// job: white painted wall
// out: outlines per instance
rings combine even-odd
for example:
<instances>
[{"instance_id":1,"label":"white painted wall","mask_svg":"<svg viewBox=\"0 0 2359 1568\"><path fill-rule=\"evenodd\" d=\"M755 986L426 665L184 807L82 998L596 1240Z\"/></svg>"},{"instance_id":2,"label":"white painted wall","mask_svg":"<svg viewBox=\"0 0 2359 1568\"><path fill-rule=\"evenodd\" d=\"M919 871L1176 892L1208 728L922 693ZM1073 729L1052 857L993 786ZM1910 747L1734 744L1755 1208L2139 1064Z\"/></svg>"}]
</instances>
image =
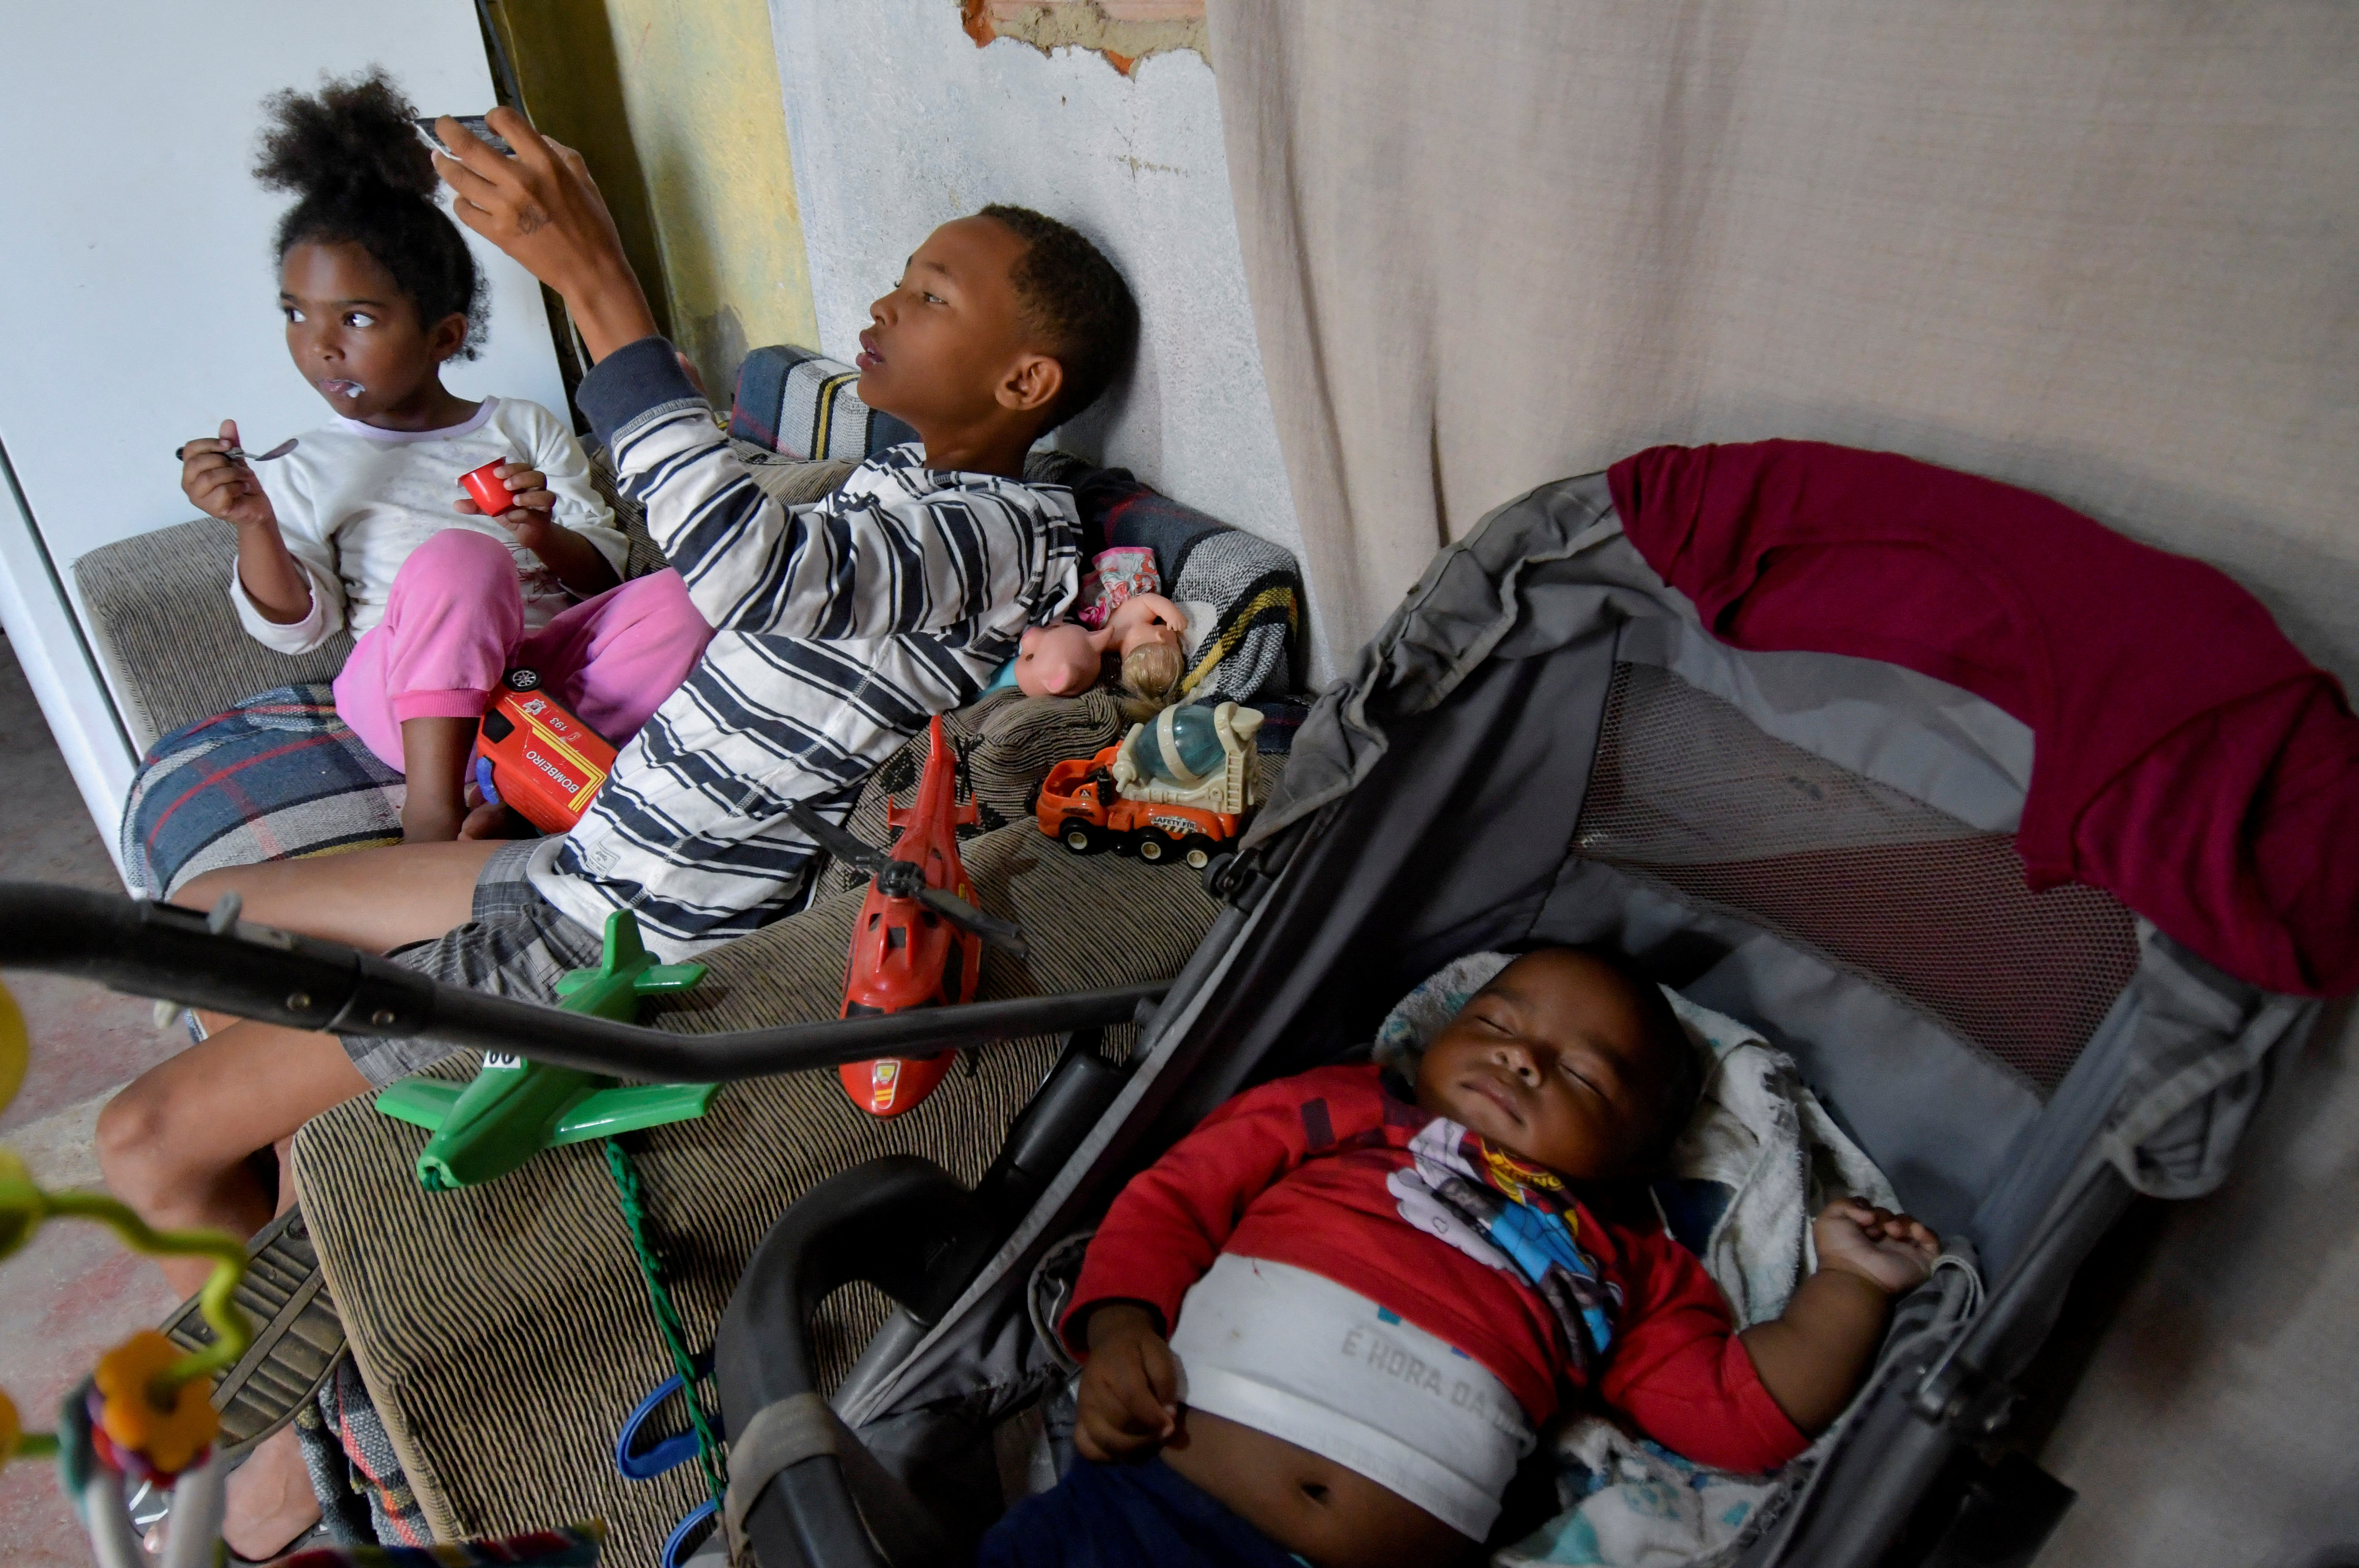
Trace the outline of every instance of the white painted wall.
<instances>
[{"instance_id":1,"label":"white painted wall","mask_svg":"<svg viewBox=\"0 0 2359 1568\"><path fill-rule=\"evenodd\" d=\"M382 62L426 113L481 113L495 95L471 0L406 0L397 7L294 0L83 0L71 6L10 6L0 57L0 436L23 489L24 508L0 491L0 615L94 818L111 845L133 763L102 689L71 636L77 606L60 601L29 530L37 525L70 594L71 561L93 548L193 517L179 488L173 447L234 416L254 449L322 423L328 411L288 360L268 244L285 198L263 191L248 176L261 99L270 92ZM478 245L492 286L492 328L484 356L447 377L462 397L497 391L563 408L563 391L538 288L522 270Z\"/></svg>"},{"instance_id":2,"label":"white painted wall","mask_svg":"<svg viewBox=\"0 0 2359 1568\"><path fill-rule=\"evenodd\" d=\"M850 360L870 301L891 285L906 256L933 226L997 200L1032 207L1080 228L1123 270L1142 307L1141 351L1126 384L1059 435L1060 446L1129 469L1166 494L1299 553L1299 536L1260 367L1230 193L1213 75L1192 51L1148 57L1125 79L1097 55L1067 49L1052 57L1016 39L975 47L951 0L864 0L855 7L813 0L770 0L822 352Z\"/></svg>"}]
</instances>

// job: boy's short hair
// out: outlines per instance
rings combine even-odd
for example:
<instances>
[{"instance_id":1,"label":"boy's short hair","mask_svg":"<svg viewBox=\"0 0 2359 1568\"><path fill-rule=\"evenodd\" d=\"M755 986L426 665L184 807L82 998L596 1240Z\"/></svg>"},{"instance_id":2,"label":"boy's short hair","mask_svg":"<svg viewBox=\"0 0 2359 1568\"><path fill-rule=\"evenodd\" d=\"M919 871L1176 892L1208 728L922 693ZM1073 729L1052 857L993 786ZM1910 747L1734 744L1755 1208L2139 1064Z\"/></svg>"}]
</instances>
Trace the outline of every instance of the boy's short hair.
<instances>
[{"instance_id":1,"label":"boy's short hair","mask_svg":"<svg viewBox=\"0 0 2359 1568\"><path fill-rule=\"evenodd\" d=\"M1027 248L1011 270L1011 279L1027 326L1063 369L1063 387L1047 412L1043 433L1082 411L1098 397L1122 368L1135 348L1138 326L1137 305L1121 275L1089 240L1066 224L1026 207L995 203L983 208L980 214L1000 223L1026 242Z\"/></svg>"}]
</instances>

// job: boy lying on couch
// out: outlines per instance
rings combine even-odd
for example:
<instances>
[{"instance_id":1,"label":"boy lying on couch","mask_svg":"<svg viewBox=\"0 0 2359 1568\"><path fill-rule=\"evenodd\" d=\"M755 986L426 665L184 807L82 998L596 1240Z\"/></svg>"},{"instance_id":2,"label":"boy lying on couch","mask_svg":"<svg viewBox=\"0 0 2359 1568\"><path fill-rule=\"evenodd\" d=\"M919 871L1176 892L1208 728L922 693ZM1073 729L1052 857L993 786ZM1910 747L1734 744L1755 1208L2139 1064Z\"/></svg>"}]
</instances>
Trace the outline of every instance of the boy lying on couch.
<instances>
[{"instance_id":1,"label":"boy lying on couch","mask_svg":"<svg viewBox=\"0 0 2359 1568\"><path fill-rule=\"evenodd\" d=\"M596 964L605 916L631 908L650 950L676 961L759 928L801 906L816 850L784 818L798 800L841 820L872 770L933 714L970 702L1032 629L1057 622L1077 593L1077 517L1069 490L1023 481L1024 456L1038 436L1093 402L1132 349L1137 312L1120 275L1072 229L1025 209L995 206L940 226L918 248L863 332L861 397L914 426L924 444L880 452L815 507L788 509L754 485L656 324L583 161L505 107L489 117L516 152L503 158L446 118L437 168L456 191L456 216L563 296L594 364L577 397L715 636L694 670L621 753L606 786L571 833L538 841L417 844L210 873L179 895L199 908L236 891L249 920L387 953L439 979L544 1002L565 970ZM114 1099L99 1120L100 1156L110 1186L153 1225L255 1232L272 1203L247 1160L322 1111L445 1054L428 1042L344 1038L241 1021L147 1073ZM243 1556L266 1557L308 1522L310 1493L288 1433L255 1456L234 1485L225 1537ZM205 1270L166 1265L179 1289L194 1291Z\"/></svg>"}]
</instances>

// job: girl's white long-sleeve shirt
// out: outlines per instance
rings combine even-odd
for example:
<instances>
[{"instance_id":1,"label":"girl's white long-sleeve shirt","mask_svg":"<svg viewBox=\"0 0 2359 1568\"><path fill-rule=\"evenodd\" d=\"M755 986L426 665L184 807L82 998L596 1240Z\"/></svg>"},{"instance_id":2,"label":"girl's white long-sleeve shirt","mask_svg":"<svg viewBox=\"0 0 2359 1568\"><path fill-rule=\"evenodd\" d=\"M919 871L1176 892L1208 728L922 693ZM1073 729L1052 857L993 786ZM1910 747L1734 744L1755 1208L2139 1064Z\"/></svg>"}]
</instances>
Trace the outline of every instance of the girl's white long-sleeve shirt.
<instances>
[{"instance_id":1,"label":"girl's white long-sleeve shirt","mask_svg":"<svg viewBox=\"0 0 2359 1568\"><path fill-rule=\"evenodd\" d=\"M251 465L274 509L283 540L311 583L310 606L302 620L282 625L263 616L233 566L229 593L243 627L265 646L290 654L310 651L342 628L362 636L381 621L394 577L408 556L432 535L451 528L469 528L506 544L516 560L527 630L539 628L573 600L549 567L494 518L459 514L460 476L492 461L521 461L545 474L556 500L553 520L587 539L621 573L629 544L590 481L588 457L570 429L549 410L527 399L486 397L465 422L440 430L413 432L385 430L341 417L302 437L288 457Z\"/></svg>"}]
</instances>

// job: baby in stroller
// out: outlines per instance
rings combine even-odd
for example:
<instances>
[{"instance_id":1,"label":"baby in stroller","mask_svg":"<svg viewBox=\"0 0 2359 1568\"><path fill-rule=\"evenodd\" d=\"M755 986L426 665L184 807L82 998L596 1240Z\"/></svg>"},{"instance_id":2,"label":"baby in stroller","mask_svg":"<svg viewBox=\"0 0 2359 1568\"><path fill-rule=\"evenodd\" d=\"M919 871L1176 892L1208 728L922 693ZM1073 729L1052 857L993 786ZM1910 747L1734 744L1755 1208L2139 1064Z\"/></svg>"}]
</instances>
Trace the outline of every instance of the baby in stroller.
<instances>
[{"instance_id":1,"label":"baby in stroller","mask_svg":"<svg viewBox=\"0 0 2359 1568\"><path fill-rule=\"evenodd\" d=\"M1916 1219L1843 1201L1814 1225L1818 1265L1779 1317L1739 1333L1710 1277L1646 1210L1637 1178L1661 1160L1693 1109L1701 1089L1698 1060L1661 993L1614 953L1549 947L1503 969L1429 1045L1407 1081L1373 1063L1326 1068L1266 1084L1234 1098L1124 1190L1092 1243L1060 1332L1085 1358L1074 1437L1081 1462L1057 1487L1016 1508L984 1541L982 1563L1435 1563L1469 1554L1495 1521L1507 1484L1566 1389L1584 1390L1666 1445L1707 1465L1759 1472L1787 1462L1843 1410L1868 1370L1895 1298L1929 1277L1940 1242Z\"/></svg>"}]
</instances>

